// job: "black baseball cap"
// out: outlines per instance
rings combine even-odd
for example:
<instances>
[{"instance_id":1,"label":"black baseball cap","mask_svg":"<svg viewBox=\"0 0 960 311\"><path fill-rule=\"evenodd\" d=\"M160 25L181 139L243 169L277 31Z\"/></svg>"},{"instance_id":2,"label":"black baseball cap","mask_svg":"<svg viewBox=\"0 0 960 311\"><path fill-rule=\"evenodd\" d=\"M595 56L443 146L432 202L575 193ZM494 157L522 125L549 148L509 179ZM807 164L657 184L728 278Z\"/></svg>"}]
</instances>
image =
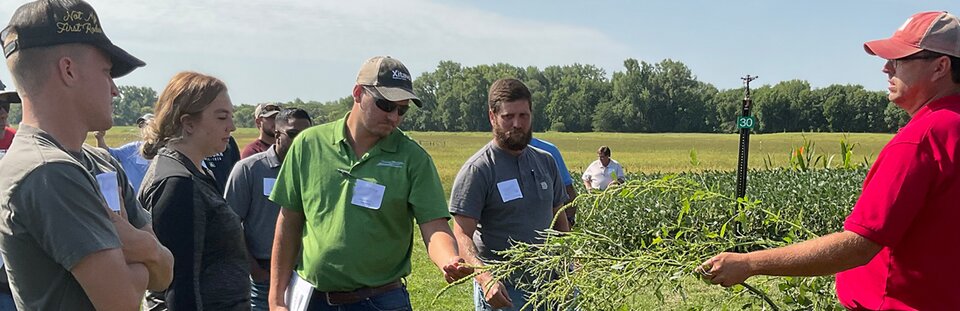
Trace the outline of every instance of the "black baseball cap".
<instances>
[{"instance_id":1,"label":"black baseball cap","mask_svg":"<svg viewBox=\"0 0 960 311\"><path fill-rule=\"evenodd\" d=\"M145 62L135 57L113 44L104 33L98 15L90 4L81 0L38 0L21 5L13 15L8 26L0 32L0 42L3 46L4 57L8 57L18 51L32 48L74 43L90 44L99 48L109 55L112 62L111 77L118 78L132 72L135 68L145 66Z\"/></svg>"},{"instance_id":2,"label":"black baseball cap","mask_svg":"<svg viewBox=\"0 0 960 311\"><path fill-rule=\"evenodd\" d=\"M363 64L358 74L357 80L357 84L371 87L382 97L392 101L412 100L417 106L422 108L422 101L413 93L412 78L409 71L399 60L386 56L378 56L369 59Z\"/></svg>"},{"instance_id":3,"label":"black baseball cap","mask_svg":"<svg viewBox=\"0 0 960 311\"><path fill-rule=\"evenodd\" d=\"M0 94L0 109L9 112L11 103L20 103L21 99L16 91L2 91Z\"/></svg>"}]
</instances>

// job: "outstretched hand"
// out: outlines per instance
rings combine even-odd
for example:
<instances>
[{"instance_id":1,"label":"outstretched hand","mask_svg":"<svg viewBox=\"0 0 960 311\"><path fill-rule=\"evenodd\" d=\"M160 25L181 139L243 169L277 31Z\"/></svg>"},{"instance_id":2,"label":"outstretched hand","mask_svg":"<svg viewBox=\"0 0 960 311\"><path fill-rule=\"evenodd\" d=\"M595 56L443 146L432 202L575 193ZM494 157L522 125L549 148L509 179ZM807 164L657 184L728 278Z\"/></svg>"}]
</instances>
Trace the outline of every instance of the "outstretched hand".
<instances>
[{"instance_id":1,"label":"outstretched hand","mask_svg":"<svg viewBox=\"0 0 960 311\"><path fill-rule=\"evenodd\" d=\"M458 256L454 256L450 261L450 262L442 267L444 278L448 283L452 283L463 278L468 276L474 273L474 268L467 266L465 260Z\"/></svg>"},{"instance_id":2,"label":"outstretched hand","mask_svg":"<svg viewBox=\"0 0 960 311\"><path fill-rule=\"evenodd\" d=\"M727 287L743 283L748 278L753 275L745 254L735 253L721 253L706 261L695 269L701 278L708 281L713 284L718 284Z\"/></svg>"}]
</instances>

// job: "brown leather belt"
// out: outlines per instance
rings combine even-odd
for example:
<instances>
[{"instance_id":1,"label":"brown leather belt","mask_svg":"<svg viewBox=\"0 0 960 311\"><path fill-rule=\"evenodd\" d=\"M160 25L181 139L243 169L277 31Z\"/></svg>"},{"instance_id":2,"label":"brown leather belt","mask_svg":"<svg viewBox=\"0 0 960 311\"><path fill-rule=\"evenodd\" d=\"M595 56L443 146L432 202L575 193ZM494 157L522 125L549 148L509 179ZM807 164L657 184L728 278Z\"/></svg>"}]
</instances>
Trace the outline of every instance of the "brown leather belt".
<instances>
[{"instance_id":1,"label":"brown leather belt","mask_svg":"<svg viewBox=\"0 0 960 311\"><path fill-rule=\"evenodd\" d=\"M350 304L362 301L368 298L377 296L384 293L403 287L403 281L399 280L377 287L366 287L347 292L325 292L315 291L314 295L322 295L330 305L341 305Z\"/></svg>"}]
</instances>

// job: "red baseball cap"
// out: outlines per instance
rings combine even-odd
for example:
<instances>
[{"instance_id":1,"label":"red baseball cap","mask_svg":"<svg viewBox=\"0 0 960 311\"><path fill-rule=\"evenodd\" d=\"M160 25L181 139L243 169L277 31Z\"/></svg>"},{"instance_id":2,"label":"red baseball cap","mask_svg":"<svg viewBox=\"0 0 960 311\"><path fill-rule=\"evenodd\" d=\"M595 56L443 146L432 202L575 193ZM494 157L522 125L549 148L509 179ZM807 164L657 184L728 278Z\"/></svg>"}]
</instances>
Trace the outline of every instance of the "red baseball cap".
<instances>
[{"instance_id":1,"label":"red baseball cap","mask_svg":"<svg viewBox=\"0 0 960 311\"><path fill-rule=\"evenodd\" d=\"M888 60L903 58L921 51L926 50L960 58L960 20L955 16L944 11L920 12L910 17L890 38L865 42L864 48L868 54L875 55Z\"/></svg>"}]
</instances>

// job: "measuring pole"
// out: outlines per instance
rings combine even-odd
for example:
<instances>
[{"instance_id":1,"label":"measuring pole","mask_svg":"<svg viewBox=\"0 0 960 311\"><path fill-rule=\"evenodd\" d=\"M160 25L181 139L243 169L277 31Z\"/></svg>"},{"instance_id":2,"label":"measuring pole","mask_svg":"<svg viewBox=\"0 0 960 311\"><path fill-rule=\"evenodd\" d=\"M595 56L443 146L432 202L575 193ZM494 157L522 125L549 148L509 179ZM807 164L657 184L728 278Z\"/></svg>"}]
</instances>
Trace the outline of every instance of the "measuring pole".
<instances>
[{"instance_id":1,"label":"measuring pole","mask_svg":"<svg viewBox=\"0 0 960 311\"><path fill-rule=\"evenodd\" d=\"M745 93L745 98L743 99L741 113L737 120L737 125L740 131L739 151L736 186L736 197L741 198L745 196L747 182L747 178L749 145L749 139L750 131L756 124L756 119L750 113L752 106L752 100L750 96L750 82L759 77L747 75L748 76L741 78L744 82L746 86Z\"/></svg>"}]
</instances>

